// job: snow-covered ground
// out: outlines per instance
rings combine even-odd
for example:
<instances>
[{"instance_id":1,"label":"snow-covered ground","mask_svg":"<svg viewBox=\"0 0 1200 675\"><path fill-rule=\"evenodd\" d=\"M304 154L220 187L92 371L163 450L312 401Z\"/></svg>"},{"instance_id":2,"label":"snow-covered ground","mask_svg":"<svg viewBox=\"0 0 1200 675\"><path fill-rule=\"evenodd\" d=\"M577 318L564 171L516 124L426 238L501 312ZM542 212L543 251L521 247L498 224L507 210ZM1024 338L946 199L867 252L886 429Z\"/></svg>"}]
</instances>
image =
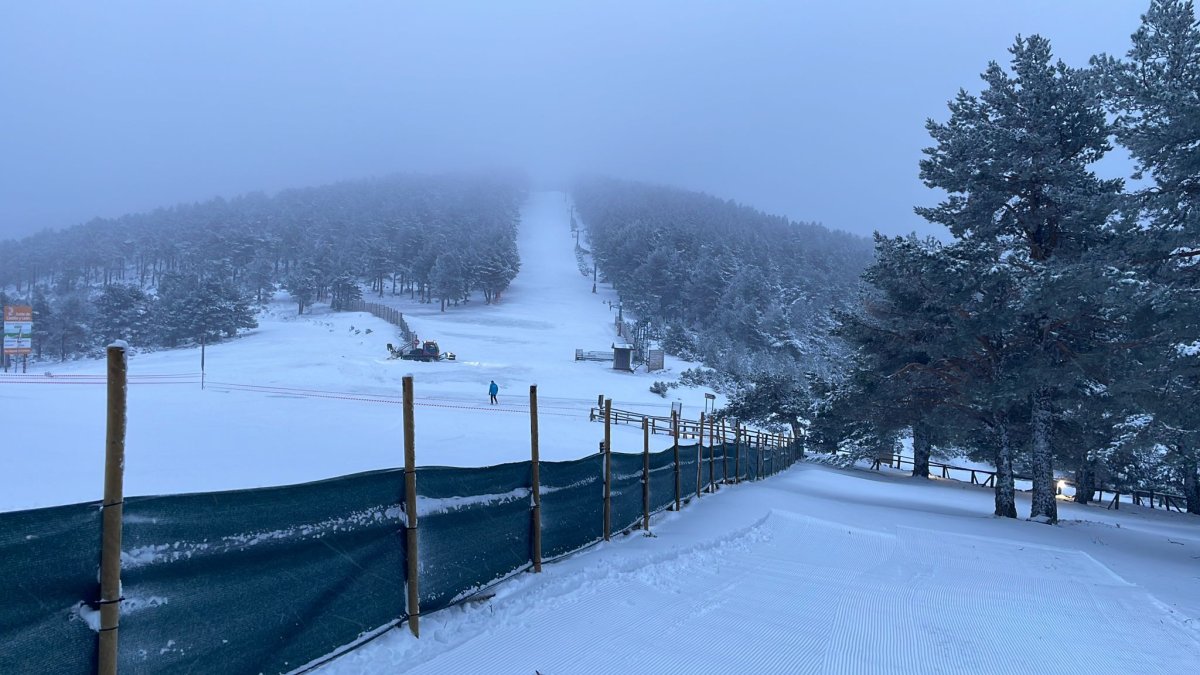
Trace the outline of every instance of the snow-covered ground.
<instances>
[{"instance_id":1,"label":"snow-covered ground","mask_svg":"<svg viewBox=\"0 0 1200 675\"><path fill-rule=\"evenodd\" d=\"M1064 523L1055 527L991 517L991 491L950 481L916 481L897 472L843 471L803 463L772 479L726 489L652 522L653 538L634 533L504 583L490 600L421 618L422 639L397 629L327 665L322 674L393 672L426 673L917 673L1190 672L1200 660L1200 528L1195 517L1136 508L1115 512L1061 502Z\"/></svg>"},{"instance_id":2,"label":"snow-covered ground","mask_svg":"<svg viewBox=\"0 0 1200 675\"><path fill-rule=\"evenodd\" d=\"M396 629L324 666L323 673L518 673L895 672L1190 672L1200 660L1200 524L1195 516L1136 508L1117 511L1060 503L1063 522L1055 527L991 517L991 490L951 481L915 481L898 472L844 471L805 463L765 481L728 488L652 521L653 538L634 533L498 585L495 598L422 617L422 639ZM425 364L387 360L384 344L398 341L392 326L363 313L297 315L285 298L271 305L251 335L207 349L207 389L198 386L199 351L189 349L138 355L130 360L126 494L198 491L292 483L401 464L400 377L415 374L418 464L481 465L528 458L527 385L539 384L541 452L545 459L571 459L593 453L603 428L587 419L600 392L621 407L665 415L670 403L648 392L651 381L674 379L687 364L669 360L667 374L619 373L602 363L573 362L574 348L603 349L613 342L611 289L596 294L577 268L563 195L541 192L525 208L520 235L523 270L496 306L475 302L441 312L403 297L367 298L400 307L420 337L438 339L459 361ZM102 362L39 366L25 376L0 377L0 394L6 415L4 461L10 481L0 497L2 511L97 499L101 494L105 412ZM640 429L617 427L616 450L640 450ZM677 389L689 418L703 406L702 391ZM487 405L486 387L493 378L501 387L499 406Z\"/></svg>"},{"instance_id":3,"label":"snow-covered ground","mask_svg":"<svg viewBox=\"0 0 1200 675\"><path fill-rule=\"evenodd\" d=\"M332 313L320 306L300 317L284 296L259 316L259 327L243 338L209 346L205 354L206 389L199 388L200 350L184 349L137 355L131 358L125 491L129 495L207 491L302 482L403 464L401 378L414 374L417 464L475 466L528 459L530 450L528 407L529 385L538 384L540 455L547 460L572 459L592 454L603 437L602 425L587 421L600 393L614 399L614 407L668 416L671 402L648 391L654 380L672 380L688 365L668 357L666 372L619 372L606 363L574 361L574 349L605 350L615 341L615 293L603 284L594 295L591 280L578 272L566 198L560 193L535 193L523 211L519 239L523 270L496 305L475 301L440 313L437 304L421 304L404 296L365 299L398 307L420 339L434 339L457 356L457 362L419 363L387 359L386 343L399 341L395 327L366 313ZM105 434L104 363L88 361L37 365L24 376L0 374L0 397L5 419L5 460L13 489L0 492L0 511L100 499L102 489ZM671 400L680 396L685 417L695 419L705 404L702 390L671 389ZM641 429L617 426L614 432L614 449L641 452ZM487 388L493 378L500 387L499 406L488 405ZM658 436L654 449L667 447L666 437Z\"/></svg>"}]
</instances>

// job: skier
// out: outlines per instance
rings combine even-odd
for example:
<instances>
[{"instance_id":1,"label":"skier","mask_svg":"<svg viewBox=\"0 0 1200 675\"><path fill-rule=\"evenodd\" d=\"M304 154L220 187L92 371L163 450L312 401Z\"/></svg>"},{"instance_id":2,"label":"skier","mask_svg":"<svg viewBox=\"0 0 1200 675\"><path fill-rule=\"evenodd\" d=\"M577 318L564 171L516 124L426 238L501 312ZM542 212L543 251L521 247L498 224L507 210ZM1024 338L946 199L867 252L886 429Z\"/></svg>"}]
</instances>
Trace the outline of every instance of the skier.
<instances>
[{"instance_id":1,"label":"skier","mask_svg":"<svg viewBox=\"0 0 1200 675\"><path fill-rule=\"evenodd\" d=\"M488 390L489 395L491 404L497 404L498 386L493 379L490 383Z\"/></svg>"}]
</instances>

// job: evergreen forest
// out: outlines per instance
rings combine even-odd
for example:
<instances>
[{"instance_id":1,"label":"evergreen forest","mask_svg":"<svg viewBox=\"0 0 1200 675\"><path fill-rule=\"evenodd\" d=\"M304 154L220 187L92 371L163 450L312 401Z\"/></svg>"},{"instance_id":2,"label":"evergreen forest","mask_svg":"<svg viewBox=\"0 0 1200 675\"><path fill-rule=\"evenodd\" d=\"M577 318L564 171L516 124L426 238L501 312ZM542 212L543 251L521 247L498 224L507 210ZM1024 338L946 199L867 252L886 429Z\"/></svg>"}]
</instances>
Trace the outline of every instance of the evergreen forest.
<instances>
[{"instance_id":1,"label":"evergreen forest","mask_svg":"<svg viewBox=\"0 0 1200 675\"><path fill-rule=\"evenodd\" d=\"M32 305L35 358L63 359L96 354L113 339L124 338L137 350L172 347L231 337L256 325L255 313L279 289L286 290L302 314L316 302L327 302L335 311L368 293L406 293L425 302L439 302L441 309L466 301L477 290L487 303L503 292L520 269L515 239L520 207L526 191L523 177L501 174L448 174L444 175L402 175L281 192L273 197L258 193L90 222L60 231L48 231L0 246L0 286L3 303Z\"/></svg>"}]
</instances>

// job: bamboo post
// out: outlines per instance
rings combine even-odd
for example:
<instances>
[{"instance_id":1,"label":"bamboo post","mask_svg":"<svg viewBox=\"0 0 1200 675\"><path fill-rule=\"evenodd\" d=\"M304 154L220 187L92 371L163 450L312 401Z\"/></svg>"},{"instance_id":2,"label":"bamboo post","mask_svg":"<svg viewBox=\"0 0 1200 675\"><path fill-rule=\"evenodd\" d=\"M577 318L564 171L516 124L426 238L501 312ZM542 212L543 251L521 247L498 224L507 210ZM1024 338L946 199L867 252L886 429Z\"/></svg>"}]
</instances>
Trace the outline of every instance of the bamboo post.
<instances>
[{"instance_id":1,"label":"bamboo post","mask_svg":"<svg viewBox=\"0 0 1200 675\"><path fill-rule=\"evenodd\" d=\"M698 432L698 438L696 462L696 497L700 498L702 486L703 448L705 414L702 412L700 416Z\"/></svg>"},{"instance_id":2,"label":"bamboo post","mask_svg":"<svg viewBox=\"0 0 1200 675\"><path fill-rule=\"evenodd\" d=\"M410 630L414 636L419 638L419 610L418 543L417 539L418 523L415 466L415 454L413 380L413 375L405 375L402 381L404 420L403 436L404 440L406 519L407 594L408 616Z\"/></svg>"},{"instance_id":3,"label":"bamboo post","mask_svg":"<svg viewBox=\"0 0 1200 675\"><path fill-rule=\"evenodd\" d=\"M650 435L648 418L643 417L642 423L644 440L643 451L643 529L649 532L650 493L649 470L650 455L649 446L649 437Z\"/></svg>"},{"instance_id":4,"label":"bamboo post","mask_svg":"<svg viewBox=\"0 0 1200 675\"><path fill-rule=\"evenodd\" d=\"M531 456L531 487L533 504L532 511L532 548L531 555L534 573L540 573L542 560L541 533L539 442L537 407L537 385L530 385Z\"/></svg>"},{"instance_id":5,"label":"bamboo post","mask_svg":"<svg viewBox=\"0 0 1200 675\"><path fill-rule=\"evenodd\" d=\"M767 459L767 475L774 475L776 452L778 445L778 434L771 433L768 438L768 443L767 450L768 454Z\"/></svg>"},{"instance_id":6,"label":"bamboo post","mask_svg":"<svg viewBox=\"0 0 1200 675\"><path fill-rule=\"evenodd\" d=\"M118 646L123 499L123 477L126 423L127 379L127 347L122 341L107 346L107 423L104 484L102 508L102 541L100 583L100 624L98 654L98 674L103 675L115 675L117 671Z\"/></svg>"},{"instance_id":7,"label":"bamboo post","mask_svg":"<svg viewBox=\"0 0 1200 675\"><path fill-rule=\"evenodd\" d=\"M741 424L735 424L735 455L734 480L735 484L740 482L740 455L741 433Z\"/></svg>"},{"instance_id":8,"label":"bamboo post","mask_svg":"<svg viewBox=\"0 0 1200 675\"><path fill-rule=\"evenodd\" d=\"M723 461L722 465L723 471L723 476L722 483L728 483L728 458L727 435L727 430L725 420L722 418L721 425L721 432L723 455Z\"/></svg>"},{"instance_id":9,"label":"bamboo post","mask_svg":"<svg viewBox=\"0 0 1200 675\"><path fill-rule=\"evenodd\" d=\"M716 453L716 416L709 416L708 421L708 492L716 492L716 476L714 476L714 459L713 457Z\"/></svg>"},{"instance_id":10,"label":"bamboo post","mask_svg":"<svg viewBox=\"0 0 1200 675\"><path fill-rule=\"evenodd\" d=\"M763 477L762 473L763 471L763 445L764 439L762 433L756 434L757 463L756 480L761 480Z\"/></svg>"},{"instance_id":11,"label":"bamboo post","mask_svg":"<svg viewBox=\"0 0 1200 675\"><path fill-rule=\"evenodd\" d=\"M609 542L611 533L611 418L612 400L607 398L604 402L604 481L603 526L603 539Z\"/></svg>"},{"instance_id":12,"label":"bamboo post","mask_svg":"<svg viewBox=\"0 0 1200 675\"><path fill-rule=\"evenodd\" d=\"M672 410L671 420L672 424L673 447L674 455L674 487L675 509L678 513L681 507L681 491L680 472L679 449L679 425L678 412Z\"/></svg>"},{"instance_id":13,"label":"bamboo post","mask_svg":"<svg viewBox=\"0 0 1200 675\"><path fill-rule=\"evenodd\" d=\"M748 428L744 428L742 439L746 446L747 467L745 473L747 480L752 480L755 463L753 458L754 448L754 432Z\"/></svg>"}]
</instances>

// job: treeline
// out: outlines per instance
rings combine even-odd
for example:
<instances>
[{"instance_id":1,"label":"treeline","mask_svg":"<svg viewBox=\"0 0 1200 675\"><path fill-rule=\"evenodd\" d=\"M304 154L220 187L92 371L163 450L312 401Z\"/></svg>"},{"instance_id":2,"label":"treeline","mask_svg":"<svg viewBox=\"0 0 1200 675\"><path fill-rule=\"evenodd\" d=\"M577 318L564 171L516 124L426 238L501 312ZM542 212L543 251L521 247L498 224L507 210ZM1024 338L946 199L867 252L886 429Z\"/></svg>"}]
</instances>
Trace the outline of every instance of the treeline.
<instances>
[{"instance_id":1,"label":"treeline","mask_svg":"<svg viewBox=\"0 0 1200 675\"><path fill-rule=\"evenodd\" d=\"M1055 469L1073 470L1079 502L1088 502L1096 486L1182 491L1191 513L1200 513L1200 229L1200 32L1191 2L1153 1L1125 57L1095 56L1087 68L1071 68L1053 58L1049 42L1038 35L1015 41L1009 69L993 62L983 74L984 86L978 96L962 91L949 104L949 119L926 123L933 142L919 168L923 181L948 195L937 207L917 209L927 220L947 226L954 238L948 243L914 238L876 238L876 261L864 275L868 284L858 310L842 314L837 333L856 349L850 372L817 396L813 442L863 453L890 448L901 434L912 433L917 475L926 476L930 447L961 448L997 466L995 514L1015 518L1014 473L1033 478L1031 519L1056 522ZM1092 169L1116 142L1129 152L1146 187L1128 191L1121 180L1099 179Z\"/></svg>"},{"instance_id":2,"label":"treeline","mask_svg":"<svg viewBox=\"0 0 1200 675\"><path fill-rule=\"evenodd\" d=\"M315 302L328 301L335 310L362 296L364 282L374 294L406 292L444 307L465 300L476 290L489 302L505 290L520 268L515 236L525 189L523 178L500 174L451 174L443 175L406 175L284 191L272 197L258 193L107 219L0 244L0 300L7 304L32 304L36 356L61 358L93 353L115 338L127 339L136 348L167 347L236 335L239 330L254 327L256 310L279 288L287 290L302 314Z\"/></svg>"},{"instance_id":3,"label":"treeline","mask_svg":"<svg viewBox=\"0 0 1200 675\"><path fill-rule=\"evenodd\" d=\"M827 372L838 357L838 346L827 337L832 325L831 310L856 297L860 274L871 259L870 241L813 224L798 223L704 194L667 187L607 179L590 179L576 184L572 194L600 272L613 283L627 309L649 325L668 351L698 359L713 367L729 387L772 386L794 399L793 391L780 383L805 387L805 372ZM775 418L776 409L764 405L758 410L741 409L742 417L796 423L796 415Z\"/></svg>"}]
</instances>

